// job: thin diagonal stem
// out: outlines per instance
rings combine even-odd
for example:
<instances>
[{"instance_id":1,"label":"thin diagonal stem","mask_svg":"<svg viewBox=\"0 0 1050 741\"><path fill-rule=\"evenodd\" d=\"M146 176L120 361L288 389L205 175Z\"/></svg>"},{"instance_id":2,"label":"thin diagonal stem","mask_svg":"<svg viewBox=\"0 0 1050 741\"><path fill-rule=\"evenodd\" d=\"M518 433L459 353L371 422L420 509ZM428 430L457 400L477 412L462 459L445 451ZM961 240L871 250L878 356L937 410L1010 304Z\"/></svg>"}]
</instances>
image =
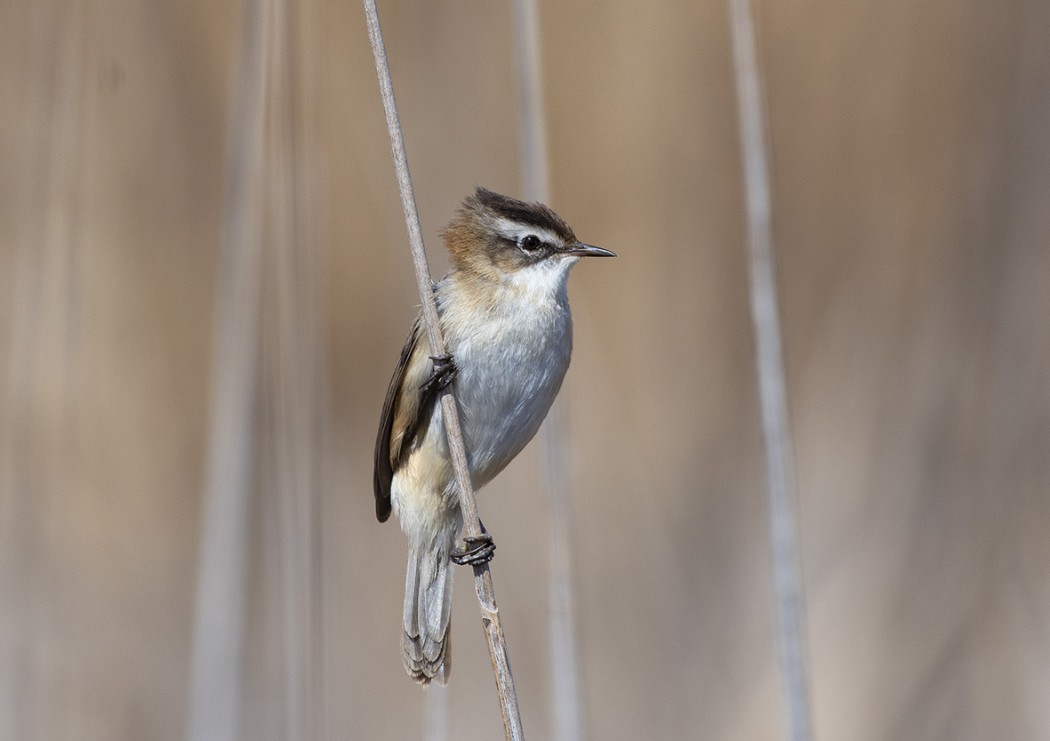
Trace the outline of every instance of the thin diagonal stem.
<instances>
[{"instance_id":1,"label":"thin diagonal stem","mask_svg":"<svg viewBox=\"0 0 1050 741\"><path fill-rule=\"evenodd\" d=\"M788 714L789 738L793 741L808 741L812 738L806 665L805 619L795 506L797 498L793 448L788 418L785 375L776 285L772 227L772 207L764 109L754 27L749 0L729 0L747 212L751 311L755 338L766 469L777 620L780 671Z\"/></svg>"},{"instance_id":2,"label":"thin diagonal stem","mask_svg":"<svg viewBox=\"0 0 1050 741\"><path fill-rule=\"evenodd\" d=\"M387 125L420 298L423 317L431 350L437 355L446 354L446 348L440 327L432 280L426 256L386 54L381 32L375 0L363 0L368 28ZM506 738L516 741L524 738L505 641L495 600L491 574L488 564L474 567L475 587L479 601L502 712ZM471 482L456 402L450 385L441 395L440 402L466 530L469 536L478 536L482 534L473 487Z\"/></svg>"}]
</instances>

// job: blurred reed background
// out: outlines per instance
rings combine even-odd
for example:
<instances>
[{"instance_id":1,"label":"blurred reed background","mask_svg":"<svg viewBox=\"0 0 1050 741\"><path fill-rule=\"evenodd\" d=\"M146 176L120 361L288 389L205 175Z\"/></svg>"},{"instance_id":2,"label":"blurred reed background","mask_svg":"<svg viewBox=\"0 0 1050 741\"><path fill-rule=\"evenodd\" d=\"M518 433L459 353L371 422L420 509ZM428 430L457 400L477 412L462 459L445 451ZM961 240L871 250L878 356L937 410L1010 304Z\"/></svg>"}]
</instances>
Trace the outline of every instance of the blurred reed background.
<instances>
[{"instance_id":1,"label":"blurred reed background","mask_svg":"<svg viewBox=\"0 0 1050 741\"><path fill-rule=\"evenodd\" d=\"M0 739L184 739L212 650L194 642L200 554L211 547L230 569L211 589L246 617L238 725L240 738L412 739L423 735L423 693L403 675L397 649L405 547L396 525L375 523L371 490L371 449L385 387L418 302L360 4L260 2L255 20L241 4L11 1L0 4L0 672ZM1039 0L779 4L755 3L766 85L789 399L796 445L816 739L1050 739L1050 140L1050 6ZM588 739L780 739L782 730L754 359L748 310L743 200L727 4L540 3L551 202L585 240L617 250L618 260L578 267L571 282L577 350L562 396L569 422L564 450L574 513L575 601ZM511 3L379 3L417 196L435 273L447 266L436 233L474 184L521 194L518 97ZM479 497L484 519L501 547L493 569L527 733L550 738L545 476L535 444ZM498 738L500 723L470 579L458 577L449 731L459 738ZM244 513L208 534L206 512Z\"/></svg>"}]
</instances>

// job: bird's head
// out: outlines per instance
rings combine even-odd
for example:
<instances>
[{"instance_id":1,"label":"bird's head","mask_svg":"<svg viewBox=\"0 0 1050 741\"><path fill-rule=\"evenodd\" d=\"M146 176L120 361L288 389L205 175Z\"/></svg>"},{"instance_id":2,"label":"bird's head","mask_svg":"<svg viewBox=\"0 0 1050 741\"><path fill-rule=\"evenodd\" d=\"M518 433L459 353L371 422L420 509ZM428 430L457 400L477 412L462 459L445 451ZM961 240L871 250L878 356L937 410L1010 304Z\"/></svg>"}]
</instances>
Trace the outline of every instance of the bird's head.
<instances>
[{"instance_id":1,"label":"bird's head","mask_svg":"<svg viewBox=\"0 0 1050 741\"><path fill-rule=\"evenodd\" d=\"M582 256L615 256L612 251L580 242L569 225L549 207L541 203L522 201L478 187L475 192L464 200L456 216L444 230L443 236L457 270L500 283L525 284L531 288L556 290L563 286L569 269Z\"/></svg>"}]
</instances>

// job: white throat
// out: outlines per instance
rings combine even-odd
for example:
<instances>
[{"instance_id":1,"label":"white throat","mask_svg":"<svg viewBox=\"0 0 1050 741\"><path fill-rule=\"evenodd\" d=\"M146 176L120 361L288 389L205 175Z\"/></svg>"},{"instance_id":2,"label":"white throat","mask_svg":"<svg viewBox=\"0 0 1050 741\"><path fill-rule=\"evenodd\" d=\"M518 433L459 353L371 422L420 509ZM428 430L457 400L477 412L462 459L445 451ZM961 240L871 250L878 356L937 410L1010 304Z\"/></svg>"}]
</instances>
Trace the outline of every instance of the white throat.
<instances>
[{"instance_id":1,"label":"white throat","mask_svg":"<svg viewBox=\"0 0 1050 741\"><path fill-rule=\"evenodd\" d=\"M546 259L505 275L505 283L524 299L539 305L549 301L556 301L560 303L567 301L567 280L571 267L578 261L578 257L569 256L551 259Z\"/></svg>"}]
</instances>

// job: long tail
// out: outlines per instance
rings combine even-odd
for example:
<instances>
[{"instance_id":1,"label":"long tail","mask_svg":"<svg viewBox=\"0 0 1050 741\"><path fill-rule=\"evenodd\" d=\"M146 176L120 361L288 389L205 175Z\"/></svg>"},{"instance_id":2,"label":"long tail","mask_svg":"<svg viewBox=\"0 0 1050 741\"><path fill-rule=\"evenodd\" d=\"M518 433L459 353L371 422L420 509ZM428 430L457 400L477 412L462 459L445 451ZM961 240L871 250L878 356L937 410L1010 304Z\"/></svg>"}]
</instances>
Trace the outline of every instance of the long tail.
<instances>
[{"instance_id":1,"label":"long tail","mask_svg":"<svg viewBox=\"0 0 1050 741\"><path fill-rule=\"evenodd\" d=\"M412 542L410 538L403 619L402 654L406 671L418 682L425 685L436 678L441 685L446 683L451 669L450 642L450 623L452 584L452 570L450 566L449 553L454 541L446 537L438 537L425 543Z\"/></svg>"}]
</instances>

